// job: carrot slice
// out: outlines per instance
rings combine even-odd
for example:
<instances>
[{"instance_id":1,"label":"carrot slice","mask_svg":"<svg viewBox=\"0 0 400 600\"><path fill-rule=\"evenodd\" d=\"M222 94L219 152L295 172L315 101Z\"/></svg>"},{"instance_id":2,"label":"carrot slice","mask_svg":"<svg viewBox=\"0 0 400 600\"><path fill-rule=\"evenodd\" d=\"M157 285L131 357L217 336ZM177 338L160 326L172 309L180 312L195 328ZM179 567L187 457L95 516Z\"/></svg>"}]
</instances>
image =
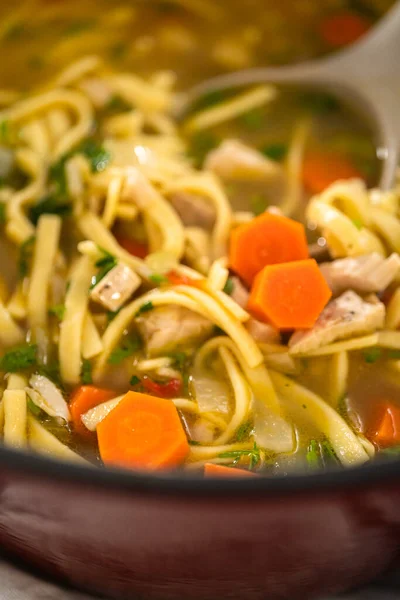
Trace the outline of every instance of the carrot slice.
<instances>
[{"instance_id":1,"label":"carrot slice","mask_svg":"<svg viewBox=\"0 0 400 600\"><path fill-rule=\"evenodd\" d=\"M257 276L252 287L248 304L249 311L262 321L270 322L279 329L304 329L312 327L332 294L314 258L301 261L266 266Z\"/></svg>"},{"instance_id":2,"label":"carrot slice","mask_svg":"<svg viewBox=\"0 0 400 600\"><path fill-rule=\"evenodd\" d=\"M204 466L204 473L205 477L256 477L257 475L253 472L242 469L228 467L211 463L206 463Z\"/></svg>"},{"instance_id":3,"label":"carrot slice","mask_svg":"<svg viewBox=\"0 0 400 600\"><path fill-rule=\"evenodd\" d=\"M183 462L189 451L188 441L177 411L174 405L170 400L130 391L125 396L122 400L97 427L98 442L101 457L104 463L114 465L131 468L154 470L175 467Z\"/></svg>"},{"instance_id":4,"label":"carrot slice","mask_svg":"<svg viewBox=\"0 0 400 600\"><path fill-rule=\"evenodd\" d=\"M149 252L147 244L138 241L132 238L125 237L116 235L116 238L118 243L128 252L134 256L144 259L147 256Z\"/></svg>"},{"instance_id":5,"label":"carrot slice","mask_svg":"<svg viewBox=\"0 0 400 600\"><path fill-rule=\"evenodd\" d=\"M74 392L69 406L73 422L73 426L76 433L87 438L91 438L95 435L87 429L82 422L81 417L82 415L92 408L117 396L116 392L112 390L99 388L91 385L85 385L80 387Z\"/></svg>"},{"instance_id":6,"label":"carrot slice","mask_svg":"<svg viewBox=\"0 0 400 600\"><path fill-rule=\"evenodd\" d=\"M400 407L392 403L388 403L381 406L380 415L380 419L375 430L371 432L371 439L377 444L382 447L386 447L399 444L400 442Z\"/></svg>"},{"instance_id":7,"label":"carrot slice","mask_svg":"<svg viewBox=\"0 0 400 600\"><path fill-rule=\"evenodd\" d=\"M338 48L353 43L368 32L372 23L364 17L353 13L344 12L328 16L322 20L319 26L319 33L324 42L333 48Z\"/></svg>"},{"instance_id":8,"label":"carrot slice","mask_svg":"<svg viewBox=\"0 0 400 600\"><path fill-rule=\"evenodd\" d=\"M362 178L362 173L345 157L335 153L311 154L306 155L303 163L302 176L303 182L308 191L314 194L320 193L337 180L343 179Z\"/></svg>"},{"instance_id":9,"label":"carrot slice","mask_svg":"<svg viewBox=\"0 0 400 600\"><path fill-rule=\"evenodd\" d=\"M309 254L305 232L303 225L293 220L283 216L267 212L255 218L251 222L241 225L233 230L230 239L229 259L231 268L250 286L258 272L267 265L289 262L308 258Z\"/></svg>"}]
</instances>

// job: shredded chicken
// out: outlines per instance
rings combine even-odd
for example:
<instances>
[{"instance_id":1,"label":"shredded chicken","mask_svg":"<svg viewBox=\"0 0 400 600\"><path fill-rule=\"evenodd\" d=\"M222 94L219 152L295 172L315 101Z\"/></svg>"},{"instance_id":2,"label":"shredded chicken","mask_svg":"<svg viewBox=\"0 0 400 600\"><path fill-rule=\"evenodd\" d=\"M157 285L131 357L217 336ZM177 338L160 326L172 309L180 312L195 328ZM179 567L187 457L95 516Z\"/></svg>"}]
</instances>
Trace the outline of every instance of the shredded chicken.
<instances>
[{"instance_id":1,"label":"shredded chicken","mask_svg":"<svg viewBox=\"0 0 400 600\"><path fill-rule=\"evenodd\" d=\"M173 206L186 227L199 227L205 229L210 230L214 227L216 217L214 208L206 198L192 193L182 191L171 194L169 200Z\"/></svg>"},{"instance_id":2,"label":"shredded chicken","mask_svg":"<svg viewBox=\"0 0 400 600\"><path fill-rule=\"evenodd\" d=\"M177 306L164 307L156 308L147 313L143 314L137 321L139 329L145 341L148 353L152 356L158 355L167 352L176 351L176 349L203 342L206 339L212 334L213 324L208 320L202 316L183 307Z\"/></svg>"},{"instance_id":3,"label":"shredded chicken","mask_svg":"<svg viewBox=\"0 0 400 600\"><path fill-rule=\"evenodd\" d=\"M93 77L82 80L79 86L82 91L88 96L93 103L95 107L101 109L108 105L111 101L113 97L113 91L111 87L102 79Z\"/></svg>"},{"instance_id":4,"label":"shredded chicken","mask_svg":"<svg viewBox=\"0 0 400 600\"><path fill-rule=\"evenodd\" d=\"M205 163L205 169L212 171L223 179L256 180L281 180L283 177L283 169L279 164L265 157L261 153L237 140L225 140L220 146L208 154Z\"/></svg>"},{"instance_id":5,"label":"shredded chicken","mask_svg":"<svg viewBox=\"0 0 400 600\"><path fill-rule=\"evenodd\" d=\"M245 309L246 309L248 302L249 296L249 292L248 290L237 276L232 276L231 279L233 285L233 289L231 294L231 298L240 306Z\"/></svg>"},{"instance_id":6,"label":"shredded chicken","mask_svg":"<svg viewBox=\"0 0 400 600\"><path fill-rule=\"evenodd\" d=\"M295 354L308 352L329 344L337 340L346 339L373 332L383 328L385 316L385 305L374 297L374 304L361 299L354 291L347 291L329 303L322 312L313 328L307 331L299 330L293 334L289 342L290 352Z\"/></svg>"},{"instance_id":7,"label":"shredded chicken","mask_svg":"<svg viewBox=\"0 0 400 600\"><path fill-rule=\"evenodd\" d=\"M335 295L342 293L345 289L351 289L357 292L363 293L374 292L380 292L387 288L397 276L400 272L400 258L398 254L394 253L386 259L377 253L373 253L368 255L352 258L339 259L329 263L324 263L320 265L320 269L333 293Z\"/></svg>"},{"instance_id":8,"label":"shredded chicken","mask_svg":"<svg viewBox=\"0 0 400 600\"><path fill-rule=\"evenodd\" d=\"M250 318L245 324L245 327L249 333L257 343L280 343L280 333L274 326L270 324L264 323L254 318Z\"/></svg>"},{"instance_id":9,"label":"shredded chicken","mask_svg":"<svg viewBox=\"0 0 400 600\"><path fill-rule=\"evenodd\" d=\"M141 280L139 276L127 266L121 263L119 263L107 273L92 290L90 295L92 300L101 304L109 310L114 311L118 310L131 296L141 285Z\"/></svg>"}]
</instances>

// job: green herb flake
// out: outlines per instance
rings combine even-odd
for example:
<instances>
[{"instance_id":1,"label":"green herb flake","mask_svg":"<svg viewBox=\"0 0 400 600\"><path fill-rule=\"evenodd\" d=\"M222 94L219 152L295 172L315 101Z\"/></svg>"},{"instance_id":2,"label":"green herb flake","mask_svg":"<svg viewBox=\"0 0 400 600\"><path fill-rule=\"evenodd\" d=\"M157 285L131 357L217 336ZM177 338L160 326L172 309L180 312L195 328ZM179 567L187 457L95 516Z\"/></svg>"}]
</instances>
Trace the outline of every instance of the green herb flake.
<instances>
[{"instance_id":1,"label":"green herb flake","mask_svg":"<svg viewBox=\"0 0 400 600\"><path fill-rule=\"evenodd\" d=\"M35 241L35 236L31 236L31 237L24 241L20 247L18 265L19 275L21 279L25 278L28 274L30 268L30 264L33 256L33 252Z\"/></svg>"},{"instance_id":2,"label":"green herb flake","mask_svg":"<svg viewBox=\"0 0 400 600\"><path fill-rule=\"evenodd\" d=\"M255 194L257 195L253 195L250 199L250 204L252 212L257 216L265 212L269 205L269 204L268 200L264 196L260 194Z\"/></svg>"},{"instance_id":3,"label":"green herb flake","mask_svg":"<svg viewBox=\"0 0 400 600\"><path fill-rule=\"evenodd\" d=\"M105 150L101 145L92 140L89 139L85 141L78 147L77 152L85 155L89 160L91 167L92 173L98 173L104 171L107 167L111 159L110 153Z\"/></svg>"},{"instance_id":4,"label":"green herb flake","mask_svg":"<svg viewBox=\"0 0 400 600\"><path fill-rule=\"evenodd\" d=\"M130 385L133 387L139 384L140 384L141 381L140 378L135 375L133 375L130 380Z\"/></svg>"},{"instance_id":5,"label":"green herb flake","mask_svg":"<svg viewBox=\"0 0 400 600\"><path fill-rule=\"evenodd\" d=\"M6 221L6 205L4 202L0 202L0 225L4 225Z\"/></svg>"},{"instance_id":6,"label":"green herb flake","mask_svg":"<svg viewBox=\"0 0 400 600\"><path fill-rule=\"evenodd\" d=\"M360 230L363 228L363 224L361 220L357 219L353 219L353 221L352 222L357 229Z\"/></svg>"},{"instance_id":7,"label":"green herb flake","mask_svg":"<svg viewBox=\"0 0 400 600\"><path fill-rule=\"evenodd\" d=\"M142 348L142 342L140 338L136 335L132 335L126 337L122 342L120 346L113 350L108 359L108 363L112 365L118 365L126 359Z\"/></svg>"},{"instance_id":8,"label":"green herb flake","mask_svg":"<svg viewBox=\"0 0 400 600\"><path fill-rule=\"evenodd\" d=\"M199 446L201 445L200 442L199 442L195 440L188 440L189 445L192 446Z\"/></svg>"},{"instance_id":9,"label":"green herb flake","mask_svg":"<svg viewBox=\"0 0 400 600\"><path fill-rule=\"evenodd\" d=\"M191 137L188 152L190 157L194 159L195 166L200 167L203 163L205 158L209 152L218 146L220 139L214 134L208 131L200 131Z\"/></svg>"},{"instance_id":10,"label":"green herb flake","mask_svg":"<svg viewBox=\"0 0 400 600\"><path fill-rule=\"evenodd\" d=\"M106 315L107 319L107 324L111 323L114 319L119 313L122 309L122 307L115 311L107 311Z\"/></svg>"},{"instance_id":11,"label":"green herb flake","mask_svg":"<svg viewBox=\"0 0 400 600\"><path fill-rule=\"evenodd\" d=\"M305 109L310 111L315 114L323 115L338 110L340 106L338 100L333 96L329 94L321 92L317 92L307 92L300 95L299 100L299 104Z\"/></svg>"},{"instance_id":12,"label":"green herb flake","mask_svg":"<svg viewBox=\"0 0 400 600\"><path fill-rule=\"evenodd\" d=\"M78 20L69 24L64 31L64 36L76 36L82 33L94 28L97 22L93 19L86 19L84 20Z\"/></svg>"},{"instance_id":13,"label":"green herb flake","mask_svg":"<svg viewBox=\"0 0 400 600\"><path fill-rule=\"evenodd\" d=\"M3 355L3 356L0 360L0 370L7 372L18 372L22 370L30 368L36 364L37 356L37 345L25 344L11 349Z\"/></svg>"},{"instance_id":14,"label":"green herb flake","mask_svg":"<svg viewBox=\"0 0 400 600\"><path fill-rule=\"evenodd\" d=\"M253 430L253 425L252 421L248 421L241 424L236 433L236 438L238 442L241 442L247 439L251 434Z\"/></svg>"},{"instance_id":15,"label":"green herb flake","mask_svg":"<svg viewBox=\"0 0 400 600\"><path fill-rule=\"evenodd\" d=\"M222 291L228 295L230 295L233 293L234 289L234 283L233 279L229 277L227 280L225 285Z\"/></svg>"},{"instance_id":16,"label":"green herb flake","mask_svg":"<svg viewBox=\"0 0 400 600\"><path fill-rule=\"evenodd\" d=\"M181 371L185 368L188 358L186 353L184 352L177 352L169 354L169 357L173 359L173 364L172 366L180 371Z\"/></svg>"},{"instance_id":17,"label":"green herb flake","mask_svg":"<svg viewBox=\"0 0 400 600\"><path fill-rule=\"evenodd\" d=\"M31 222L36 225L40 217L44 214L53 214L57 215L61 218L66 218L72 214L72 206L70 202L61 198L60 196L54 195L48 195L40 200L30 208L29 215Z\"/></svg>"},{"instance_id":18,"label":"green herb flake","mask_svg":"<svg viewBox=\"0 0 400 600\"><path fill-rule=\"evenodd\" d=\"M63 304L57 304L59 305L54 305L49 308L49 314L55 316L58 320L62 321L64 317L65 313L65 305Z\"/></svg>"},{"instance_id":19,"label":"green herb flake","mask_svg":"<svg viewBox=\"0 0 400 600\"><path fill-rule=\"evenodd\" d=\"M320 468L320 447L319 443L315 440L311 440L307 450L306 458L309 468L313 470Z\"/></svg>"},{"instance_id":20,"label":"green herb flake","mask_svg":"<svg viewBox=\"0 0 400 600\"><path fill-rule=\"evenodd\" d=\"M393 349L388 351L388 358L396 360L400 360L400 350Z\"/></svg>"},{"instance_id":21,"label":"green herb flake","mask_svg":"<svg viewBox=\"0 0 400 600\"><path fill-rule=\"evenodd\" d=\"M252 470L260 461L260 451L256 443L254 442L253 448L246 450L236 450L224 452L217 455L221 458L232 458L235 465L241 458L249 458L249 469Z\"/></svg>"},{"instance_id":22,"label":"green herb flake","mask_svg":"<svg viewBox=\"0 0 400 600\"><path fill-rule=\"evenodd\" d=\"M153 283L158 286L160 285L169 283L169 281L167 277L163 275L159 274L153 274L149 276L149 280Z\"/></svg>"},{"instance_id":23,"label":"green herb flake","mask_svg":"<svg viewBox=\"0 0 400 600\"><path fill-rule=\"evenodd\" d=\"M123 42L118 42L111 47L109 52L111 60L119 60L123 59L127 52L128 48L127 44Z\"/></svg>"},{"instance_id":24,"label":"green herb flake","mask_svg":"<svg viewBox=\"0 0 400 600\"><path fill-rule=\"evenodd\" d=\"M150 301L148 301L139 308L135 315L136 317L142 314L150 311L153 310L154 306L152 302Z\"/></svg>"},{"instance_id":25,"label":"green herb flake","mask_svg":"<svg viewBox=\"0 0 400 600\"><path fill-rule=\"evenodd\" d=\"M9 143L11 134L10 126L10 122L8 120L4 120L0 122L0 141L3 143Z\"/></svg>"},{"instance_id":26,"label":"green herb flake","mask_svg":"<svg viewBox=\"0 0 400 600\"><path fill-rule=\"evenodd\" d=\"M374 348L370 348L363 351L363 356L366 363L371 364L375 363L377 360L381 358L382 352L380 348L372 347Z\"/></svg>"},{"instance_id":27,"label":"green herb flake","mask_svg":"<svg viewBox=\"0 0 400 600\"><path fill-rule=\"evenodd\" d=\"M81 380L82 384L87 385L89 385L93 383L92 374L92 365L89 359L84 359L82 360L81 373Z\"/></svg>"},{"instance_id":28,"label":"green herb flake","mask_svg":"<svg viewBox=\"0 0 400 600\"><path fill-rule=\"evenodd\" d=\"M107 105L106 104L105 110L112 113L117 113L126 112L130 111L132 107L119 96L118 95L114 95L110 100Z\"/></svg>"},{"instance_id":29,"label":"green herb flake","mask_svg":"<svg viewBox=\"0 0 400 600\"><path fill-rule=\"evenodd\" d=\"M43 412L40 407L38 407L28 396L27 403L27 407L30 412L35 416L37 417L41 416L42 412Z\"/></svg>"},{"instance_id":30,"label":"green herb flake","mask_svg":"<svg viewBox=\"0 0 400 600\"><path fill-rule=\"evenodd\" d=\"M400 455L400 446L392 446L394 447L390 447L383 449L378 452L378 456L380 455L384 455L389 456L396 457Z\"/></svg>"},{"instance_id":31,"label":"green herb flake","mask_svg":"<svg viewBox=\"0 0 400 600\"><path fill-rule=\"evenodd\" d=\"M287 156L288 146L285 144L274 143L276 144L269 144L265 146L261 147L260 152L266 157L277 162L281 161Z\"/></svg>"},{"instance_id":32,"label":"green herb flake","mask_svg":"<svg viewBox=\"0 0 400 600\"><path fill-rule=\"evenodd\" d=\"M239 122L249 130L256 130L262 127L264 123L265 117L265 110L258 108L257 109L253 109L239 117Z\"/></svg>"},{"instance_id":33,"label":"green herb flake","mask_svg":"<svg viewBox=\"0 0 400 600\"><path fill-rule=\"evenodd\" d=\"M4 41L14 41L18 40L22 37L25 32L25 24L22 22L15 22L9 26L3 34L3 37Z\"/></svg>"},{"instance_id":34,"label":"green herb flake","mask_svg":"<svg viewBox=\"0 0 400 600\"><path fill-rule=\"evenodd\" d=\"M107 251L99 247L99 250L102 252L104 256L98 260L95 264L96 267L100 270L92 277L90 289L93 289L118 263L117 259Z\"/></svg>"},{"instance_id":35,"label":"green herb flake","mask_svg":"<svg viewBox=\"0 0 400 600\"><path fill-rule=\"evenodd\" d=\"M325 464L334 463L339 463L338 458L334 449L331 443L328 439L326 439L322 441L321 446L321 450L323 459Z\"/></svg>"}]
</instances>

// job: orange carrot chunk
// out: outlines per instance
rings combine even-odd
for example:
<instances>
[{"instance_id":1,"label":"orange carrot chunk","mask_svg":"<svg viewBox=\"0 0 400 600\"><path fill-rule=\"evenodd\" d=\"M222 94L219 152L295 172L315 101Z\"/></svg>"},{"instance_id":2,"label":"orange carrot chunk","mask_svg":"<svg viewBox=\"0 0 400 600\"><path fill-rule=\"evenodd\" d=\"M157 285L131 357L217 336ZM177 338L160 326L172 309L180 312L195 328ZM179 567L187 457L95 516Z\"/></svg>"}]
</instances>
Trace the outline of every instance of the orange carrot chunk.
<instances>
[{"instance_id":1,"label":"orange carrot chunk","mask_svg":"<svg viewBox=\"0 0 400 600\"><path fill-rule=\"evenodd\" d=\"M400 407L390 403L381 406L380 416L377 428L372 432L371 439L377 444L382 447L386 447L400 444Z\"/></svg>"},{"instance_id":2,"label":"orange carrot chunk","mask_svg":"<svg viewBox=\"0 0 400 600\"><path fill-rule=\"evenodd\" d=\"M266 266L257 276L252 287L248 304L248 309L258 319L266 322L270 322L279 329L304 329L311 328L315 323L319 315L330 298L332 293L318 267L314 259L305 260L275 265Z\"/></svg>"},{"instance_id":3,"label":"orange carrot chunk","mask_svg":"<svg viewBox=\"0 0 400 600\"><path fill-rule=\"evenodd\" d=\"M112 390L99 388L91 385L85 385L78 388L73 395L69 406L72 418L74 430L78 434L88 438L93 436L94 434L87 429L82 422L81 416L89 410L100 404L117 396L116 392Z\"/></svg>"},{"instance_id":4,"label":"orange carrot chunk","mask_svg":"<svg viewBox=\"0 0 400 600\"><path fill-rule=\"evenodd\" d=\"M181 464L189 452L189 444L177 411L173 403L169 400L129 391L121 401L97 427L98 442L101 458L105 464L137 469L155 470L175 467Z\"/></svg>"},{"instance_id":5,"label":"orange carrot chunk","mask_svg":"<svg viewBox=\"0 0 400 600\"><path fill-rule=\"evenodd\" d=\"M368 32L371 26L371 22L360 15L344 12L328 16L322 20L319 26L319 33L324 42L333 48L338 48L353 43Z\"/></svg>"},{"instance_id":6,"label":"orange carrot chunk","mask_svg":"<svg viewBox=\"0 0 400 600\"><path fill-rule=\"evenodd\" d=\"M242 469L228 467L221 465L210 463L206 463L204 466L204 473L205 477L256 477L257 475L253 472Z\"/></svg>"},{"instance_id":7,"label":"orange carrot chunk","mask_svg":"<svg viewBox=\"0 0 400 600\"><path fill-rule=\"evenodd\" d=\"M305 232L303 225L286 217L267 212L255 218L250 222L239 226L233 230L230 238L229 259L231 268L250 286L258 272L267 265L289 262L308 258L309 254Z\"/></svg>"},{"instance_id":8,"label":"orange carrot chunk","mask_svg":"<svg viewBox=\"0 0 400 600\"><path fill-rule=\"evenodd\" d=\"M124 237L116 235L116 238L119 244L128 252L132 255L142 259L146 257L149 252L147 244L138 241L132 238Z\"/></svg>"},{"instance_id":9,"label":"orange carrot chunk","mask_svg":"<svg viewBox=\"0 0 400 600\"><path fill-rule=\"evenodd\" d=\"M303 163L302 175L303 183L309 192L315 194L320 193L337 180L343 179L362 178L362 175L350 161L350 160L343 156L335 153L325 153L321 154L307 154Z\"/></svg>"}]
</instances>

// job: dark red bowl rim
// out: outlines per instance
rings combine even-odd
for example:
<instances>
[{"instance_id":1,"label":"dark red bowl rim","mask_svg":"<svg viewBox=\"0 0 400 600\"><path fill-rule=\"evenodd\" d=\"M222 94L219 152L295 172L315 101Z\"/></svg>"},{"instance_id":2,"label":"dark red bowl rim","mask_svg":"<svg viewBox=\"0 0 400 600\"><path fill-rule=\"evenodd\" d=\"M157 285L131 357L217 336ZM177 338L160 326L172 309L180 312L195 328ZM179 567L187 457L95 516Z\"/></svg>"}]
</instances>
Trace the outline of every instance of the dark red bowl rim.
<instances>
[{"instance_id":1,"label":"dark red bowl rim","mask_svg":"<svg viewBox=\"0 0 400 600\"><path fill-rule=\"evenodd\" d=\"M320 490L336 489L343 491L350 488L370 487L376 484L400 484L400 459L371 462L359 467L308 474L237 479L205 479L199 474L189 474L176 471L157 474L134 472L122 469L105 469L63 462L42 456L0 447L0 470L15 471L18 475L39 476L74 484L83 484L117 491L181 495L222 495L226 494L245 495L254 493L263 498L275 494L282 495Z\"/></svg>"}]
</instances>

